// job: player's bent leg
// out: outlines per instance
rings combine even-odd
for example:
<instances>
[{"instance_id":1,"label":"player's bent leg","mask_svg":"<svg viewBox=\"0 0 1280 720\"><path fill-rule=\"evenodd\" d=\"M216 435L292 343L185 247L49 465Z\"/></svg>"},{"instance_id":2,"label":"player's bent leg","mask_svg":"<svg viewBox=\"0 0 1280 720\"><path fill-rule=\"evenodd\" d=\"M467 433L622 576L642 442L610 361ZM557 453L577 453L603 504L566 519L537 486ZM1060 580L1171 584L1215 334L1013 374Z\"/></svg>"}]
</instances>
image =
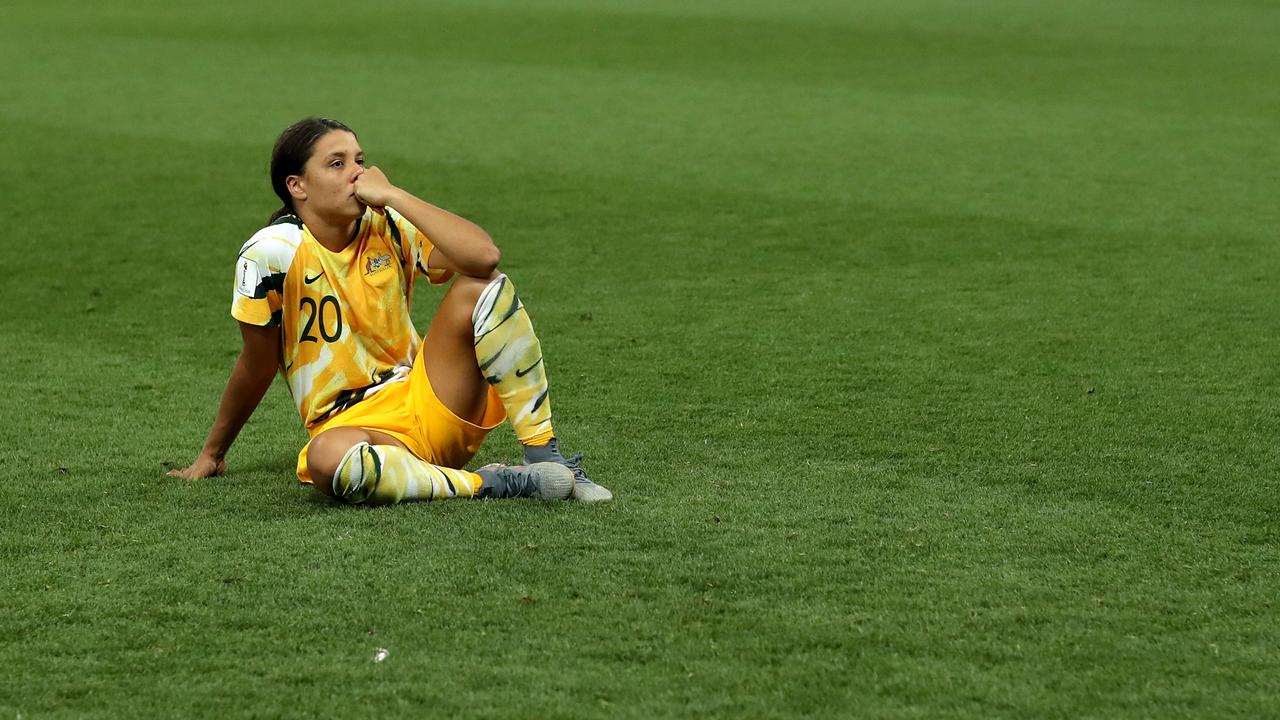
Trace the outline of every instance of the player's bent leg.
<instances>
[{"instance_id":1,"label":"player's bent leg","mask_svg":"<svg viewBox=\"0 0 1280 720\"><path fill-rule=\"evenodd\" d=\"M380 432L358 428L334 428L320 433L312 440L307 452L308 469L317 488L322 492L344 502L355 504L383 505L415 500L432 500L477 496L484 482L479 475L462 470L434 465L419 458L393 437Z\"/></svg>"},{"instance_id":2,"label":"player's bent leg","mask_svg":"<svg viewBox=\"0 0 1280 720\"><path fill-rule=\"evenodd\" d=\"M612 501L612 492L591 480L581 466L582 454L565 459L560 451L552 424L548 382L542 349L525 308L508 276L500 275L490 281L478 299L472 317L476 358L486 380L499 394L517 435L524 447L525 461L529 463L549 462L564 465L576 478L572 498L584 502Z\"/></svg>"},{"instance_id":3,"label":"player's bent leg","mask_svg":"<svg viewBox=\"0 0 1280 720\"><path fill-rule=\"evenodd\" d=\"M407 449L393 445L377 445L361 442L351 448L340 463L332 480L332 489L335 497L347 502L374 505L382 505L418 500L424 501L476 497L484 481L475 473L430 464L415 456Z\"/></svg>"},{"instance_id":4,"label":"player's bent leg","mask_svg":"<svg viewBox=\"0 0 1280 720\"><path fill-rule=\"evenodd\" d=\"M612 493L590 480L581 466L581 455L566 459L560 453L553 429L547 376L541 347L528 314L509 277L500 273L488 279L458 277L443 299L424 341L424 367L437 398L457 417L477 423L484 413L490 385L502 400L504 410L525 450L526 463L552 462L568 467L576 479L572 498L586 503L612 500Z\"/></svg>"}]
</instances>

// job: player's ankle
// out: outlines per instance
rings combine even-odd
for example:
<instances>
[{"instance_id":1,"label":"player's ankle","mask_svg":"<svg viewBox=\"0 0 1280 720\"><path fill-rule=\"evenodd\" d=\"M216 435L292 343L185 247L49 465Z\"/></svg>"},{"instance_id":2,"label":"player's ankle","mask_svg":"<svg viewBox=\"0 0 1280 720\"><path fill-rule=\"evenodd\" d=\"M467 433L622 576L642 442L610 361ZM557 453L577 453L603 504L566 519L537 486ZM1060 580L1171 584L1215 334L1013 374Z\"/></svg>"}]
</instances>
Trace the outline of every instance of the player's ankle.
<instances>
[{"instance_id":1,"label":"player's ankle","mask_svg":"<svg viewBox=\"0 0 1280 720\"><path fill-rule=\"evenodd\" d=\"M526 463L542 462L561 462L562 458L556 438L552 436L543 444L539 445L523 444L523 451L524 459Z\"/></svg>"}]
</instances>

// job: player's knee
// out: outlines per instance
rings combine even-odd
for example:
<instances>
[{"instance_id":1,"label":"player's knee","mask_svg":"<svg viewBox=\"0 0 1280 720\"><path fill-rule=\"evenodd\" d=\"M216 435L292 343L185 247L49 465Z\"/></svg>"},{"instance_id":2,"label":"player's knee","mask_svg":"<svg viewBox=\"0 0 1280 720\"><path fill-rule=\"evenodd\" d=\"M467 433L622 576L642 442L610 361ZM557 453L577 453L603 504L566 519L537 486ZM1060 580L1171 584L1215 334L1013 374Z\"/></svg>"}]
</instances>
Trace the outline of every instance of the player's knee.
<instances>
[{"instance_id":1,"label":"player's knee","mask_svg":"<svg viewBox=\"0 0 1280 720\"><path fill-rule=\"evenodd\" d=\"M479 291L474 302L471 319L474 335L478 337L495 328L524 306L521 302L509 277L501 273L497 273L489 279L475 279L475 285Z\"/></svg>"},{"instance_id":2,"label":"player's knee","mask_svg":"<svg viewBox=\"0 0 1280 720\"><path fill-rule=\"evenodd\" d=\"M467 276L460 276L455 280L450 289L450 293L458 295L460 301L457 305L459 312L465 312L470 313L471 309L475 307L486 288L493 282L502 275L496 272L489 278L479 278Z\"/></svg>"},{"instance_id":3,"label":"player's knee","mask_svg":"<svg viewBox=\"0 0 1280 720\"><path fill-rule=\"evenodd\" d=\"M382 459L374 447L364 440L347 449L330 474L330 480L327 484L331 496L338 500L353 504L367 503L377 504L377 491L382 473Z\"/></svg>"},{"instance_id":4,"label":"player's knee","mask_svg":"<svg viewBox=\"0 0 1280 720\"><path fill-rule=\"evenodd\" d=\"M308 472L313 482L319 487L327 486L331 482L337 466L338 459L330 458L325 444L319 437L312 441L307 449L306 463Z\"/></svg>"},{"instance_id":5,"label":"player's knee","mask_svg":"<svg viewBox=\"0 0 1280 720\"><path fill-rule=\"evenodd\" d=\"M316 436L307 448L307 468L316 487L323 493L348 502L355 501L349 486L335 481L339 476L339 471L350 450L359 442L361 438L345 437L346 433L327 431Z\"/></svg>"}]
</instances>

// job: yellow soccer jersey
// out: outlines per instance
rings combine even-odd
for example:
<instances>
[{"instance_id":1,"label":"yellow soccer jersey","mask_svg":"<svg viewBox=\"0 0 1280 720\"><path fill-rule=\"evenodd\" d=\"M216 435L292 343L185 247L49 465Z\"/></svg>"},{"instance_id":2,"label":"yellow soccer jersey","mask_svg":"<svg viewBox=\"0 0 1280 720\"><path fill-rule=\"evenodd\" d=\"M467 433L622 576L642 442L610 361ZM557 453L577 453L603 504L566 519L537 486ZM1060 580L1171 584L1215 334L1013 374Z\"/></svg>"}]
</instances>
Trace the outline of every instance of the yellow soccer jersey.
<instances>
[{"instance_id":1,"label":"yellow soccer jersey","mask_svg":"<svg viewBox=\"0 0 1280 720\"><path fill-rule=\"evenodd\" d=\"M325 249L296 216L288 216L257 232L242 248L237 261L231 313L236 320L256 325L281 327L282 340L281 368L301 418L309 432L338 412L409 374L420 340L408 313L415 275L425 274L433 284L447 281L452 273L426 267L433 246L428 238L394 210L388 207L383 215L368 209L357 225L355 240L339 253Z\"/></svg>"}]
</instances>

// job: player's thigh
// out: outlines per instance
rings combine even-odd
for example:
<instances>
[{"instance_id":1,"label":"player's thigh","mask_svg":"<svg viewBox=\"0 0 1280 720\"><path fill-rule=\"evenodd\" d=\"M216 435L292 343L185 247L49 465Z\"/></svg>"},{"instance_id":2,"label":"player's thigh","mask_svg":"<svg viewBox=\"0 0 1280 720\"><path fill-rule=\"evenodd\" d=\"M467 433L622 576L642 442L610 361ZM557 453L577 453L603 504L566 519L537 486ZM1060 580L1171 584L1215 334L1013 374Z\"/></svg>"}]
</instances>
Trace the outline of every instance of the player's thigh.
<instances>
[{"instance_id":1,"label":"player's thigh","mask_svg":"<svg viewBox=\"0 0 1280 720\"><path fill-rule=\"evenodd\" d=\"M352 447L361 442L377 445L392 445L405 448L405 444L392 436L382 432L358 427L336 427L319 432L308 444L306 450L306 458L307 468L316 488L326 495L332 495L332 479L341 460Z\"/></svg>"},{"instance_id":2,"label":"player's thigh","mask_svg":"<svg viewBox=\"0 0 1280 720\"><path fill-rule=\"evenodd\" d=\"M433 318L424 341L423 354L424 368L436 398L455 415L471 423L479 423L483 420L487 403L488 385L478 365L476 356L472 314L480 295L491 280L460 276L453 281Z\"/></svg>"}]
</instances>

